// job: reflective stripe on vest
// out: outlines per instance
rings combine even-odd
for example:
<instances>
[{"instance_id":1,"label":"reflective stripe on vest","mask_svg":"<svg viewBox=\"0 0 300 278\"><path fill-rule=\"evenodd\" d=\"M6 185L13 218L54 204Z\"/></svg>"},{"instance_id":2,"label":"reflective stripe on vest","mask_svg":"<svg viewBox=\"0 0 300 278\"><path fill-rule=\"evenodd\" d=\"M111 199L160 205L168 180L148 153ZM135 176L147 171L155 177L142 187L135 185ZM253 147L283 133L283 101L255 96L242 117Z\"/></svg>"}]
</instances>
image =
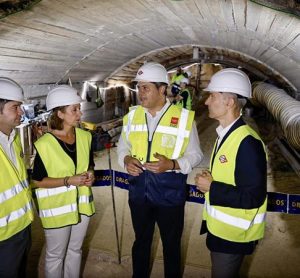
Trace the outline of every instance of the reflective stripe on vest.
<instances>
[{"instance_id":1,"label":"reflective stripe on vest","mask_svg":"<svg viewBox=\"0 0 300 278\"><path fill-rule=\"evenodd\" d=\"M71 191L76 190L76 186L71 185L70 187L59 187L55 188L43 189L36 190L36 194L37 198L44 198L56 195L67 192Z\"/></svg>"},{"instance_id":2,"label":"reflective stripe on vest","mask_svg":"<svg viewBox=\"0 0 300 278\"><path fill-rule=\"evenodd\" d=\"M131 130L131 126L135 126L131 124L133 120L134 115L137 107L133 107L135 108L129 112L128 115L128 121L127 125L123 125L123 130L126 135L127 142L129 139L129 135ZM147 125L145 124L143 125L134 125L137 126L138 130L136 130L141 132L143 131L147 131Z\"/></svg>"},{"instance_id":3,"label":"reflective stripe on vest","mask_svg":"<svg viewBox=\"0 0 300 278\"><path fill-rule=\"evenodd\" d=\"M57 216L69 213L75 212L78 210L77 205L77 203L73 203L73 204L66 205L61 207L54 208L46 210L40 210L39 213L40 217L42 217L44 218Z\"/></svg>"},{"instance_id":4,"label":"reflective stripe on vest","mask_svg":"<svg viewBox=\"0 0 300 278\"><path fill-rule=\"evenodd\" d=\"M177 134L177 138L173 155L172 154L172 159L177 159L179 156L184 142L185 136L185 131L187 124L188 119L189 111L185 109L182 109L181 115L180 117L179 128L178 126L179 133ZM188 130L188 136L186 137L189 137L190 132Z\"/></svg>"},{"instance_id":5,"label":"reflective stripe on vest","mask_svg":"<svg viewBox=\"0 0 300 278\"><path fill-rule=\"evenodd\" d=\"M0 194L0 204L14 197L29 187L28 181L27 180L23 180L25 181L22 181L18 184L17 184L11 188L1 193Z\"/></svg>"},{"instance_id":6,"label":"reflective stripe on vest","mask_svg":"<svg viewBox=\"0 0 300 278\"><path fill-rule=\"evenodd\" d=\"M171 159L177 159L180 155L184 142L184 140L190 136L190 130L186 130L187 123L189 118L189 110L185 109L182 109L181 112L180 116L179 125L178 127L170 127L166 126L158 125L155 131L155 133L160 133L165 134L172 135L176 136L176 140L174 150ZM123 131L125 134L127 141L129 140L129 136L131 132L147 132L148 129L146 124L140 125L136 125L132 124L133 119L136 111L136 109L132 110L128 113L128 124L123 126Z\"/></svg>"},{"instance_id":7,"label":"reflective stripe on vest","mask_svg":"<svg viewBox=\"0 0 300 278\"><path fill-rule=\"evenodd\" d=\"M1 186L0 189L0 241L8 239L28 226L33 220L34 216L32 207L31 190L30 192L27 176L27 171L23 159L22 152L22 148L19 135L16 135L12 144L16 157L16 165L14 165L0 145L0 163L1 167L0 182Z\"/></svg>"},{"instance_id":8,"label":"reflective stripe on vest","mask_svg":"<svg viewBox=\"0 0 300 278\"><path fill-rule=\"evenodd\" d=\"M205 207L209 215L214 218L221 222L231 225L244 230L248 230L251 226L255 224L259 224L264 222L266 217L266 213L261 213L256 215L252 221L249 221L242 218L232 216L218 210L214 207L205 202Z\"/></svg>"},{"instance_id":9,"label":"reflective stripe on vest","mask_svg":"<svg viewBox=\"0 0 300 278\"><path fill-rule=\"evenodd\" d=\"M179 135L178 133L178 129L173 127L170 127L158 126L156 130L156 132L158 132L171 135L177 135L177 134L182 137L181 138L185 139L183 138L188 138L190 134L190 131L189 131L182 129L179 130Z\"/></svg>"},{"instance_id":10,"label":"reflective stripe on vest","mask_svg":"<svg viewBox=\"0 0 300 278\"><path fill-rule=\"evenodd\" d=\"M7 224L20 218L24 215L29 211L32 211L32 207L31 202L28 202L24 207L17 210L13 211L8 215L4 217L0 218L0 227L3 227L7 225Z\"/></svg>"},{"instance_id":11,"label":"reflective stripe on vest","mask_svg":"<svg viewBox=\"0 0 300 278\"><path fill-rule=\"evenodd\" d=\"M79 203L82 204L87 204L91 202L91 197L87 195L83 196L85 195L83 195L79 197Z\"/></svg>"},{"instance_id":12,"label":"reflective stripe on vest","mask_svg":"<svg viewBox=\"0 0 300 278\"><path fill-rule=\"evenodd\" d=\"M209 204L210 194L208 191L205 195L205 206L203 212L203 219L207 221L208 230L213 234L223 239L235 242L247 242L257 240L263 237L264 233L267 202L267 197L261 206L257 208L247 209L226 207L222 206L214 206ZM232 131L215 154L213 149L211 160L211 167L210 169L214 180L223 182L229 186L236 186L235 181L236 158L238 153L239 147L241 143L247 136L251 136L263 143L255 131L245 124Z\"/></svg>"},{"instance_id":13,"label":"reflective stripe on vest","mask_svg":"<svg viewBox=\"0 0 300 278\"><path fill-rule=\"evenodd\" d=\"M126 125L128 126L123 126L123 133L124 131L127 135L127 139L128 137L130 132L134 131L137 132L142 132L147 131L147 125L129 125L131 126ZM156 132L160 132L165 134L176 135L178 134L177 128L172 127L158 126L157 125ZM189 137L190 131L184 130L180 130L180 133L182 133L182 136L186 138Z\"/></svg>"},{"instance_id":14,"label":"reflective stripe on vest","mask_svg":"<svg viewBox=\"0 0 300 278\"><path fill-rule=\"evenodd\" d=\"M44 228L57 228L78 223L79 218L79 214L84 214L90 217L95 211L95 207L93 201L91 188L86 186L73 186L67 187L63 185L55 188L36 188L36 193L42 224ZM43 162L49 177L54 178L61 178L67 176L72 176L75 174L79 174L88 170L89 162L89 157L91 141L91 134L88 132L77 128L75 129L76 135L77 166L75 166L73 161L67 153L65 153L61 146L52 134L44 134L35 144L38 152ZM81 196L89 196L90 202L81 204L79 200Z\"/></svg>"}]
</instances>

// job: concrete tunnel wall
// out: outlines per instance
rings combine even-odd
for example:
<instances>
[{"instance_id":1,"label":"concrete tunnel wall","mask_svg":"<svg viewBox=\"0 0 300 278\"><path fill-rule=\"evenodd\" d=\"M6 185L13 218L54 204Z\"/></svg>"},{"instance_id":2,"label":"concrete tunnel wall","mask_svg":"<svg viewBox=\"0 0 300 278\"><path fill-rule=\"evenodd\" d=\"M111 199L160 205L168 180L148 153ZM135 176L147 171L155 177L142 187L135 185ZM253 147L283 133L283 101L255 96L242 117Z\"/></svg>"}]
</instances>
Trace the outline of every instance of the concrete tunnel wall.
<instances>
[{"instance_id":1,"label":"concrete tunnel wall","mask_svg":"<svg viewBox=\"0 0 300 278\"><path fill-rule=\"evenodd\" d=\"M27 90L29 97L40 97L56 82L66 82L69 76L75 83L90 80L98 82L131 78L140 64L149 59L164 63L169 67L186 62L191 62L193 46L199 46L204 59L211 62L225 62L229 65L241 66L250 65L249 71L254 73L263 72L270 79L284 81L297 91L300 87L299 70L299 30L300 26L298 18L257 5L250 1L196 1L137 1L129 0L93 1L68 0L64 1L42 1L31 9L8 17L1 20L1 73L19 81L23 85L32 86ZM268 221L265 239L261 241L254 255L248 258L243 266L242 273L251 277L298 277L300 272L299 266L300 248L299 216L276 213L268 213ZM94 188L97 213L92 219L85 244L85 252L88 256L103 263L103 254L116 259L110 188ZM186 207L186 218L183 239L183 260L186 269L194 269L195 277L209 274L210 262L208 250L206 249L204 236L199 236L202 206L198 204L188 203ZM299 178L286 167L282 170L273 166L277 154L271 141L269 148L271 152L268 175L268 191L299 193ZM130 250L133 239L133 234L127 200L127 191L116 188L118 221L122 240L122 253L123 263L130 262ZM205 159L199 167L205 169L208 165L208 159L215 136L215 123L204 124L204 111L199 121L201 145L205 154ZM42 230L37 217L33 225L33 246L31 259L42 264L42 248L44 244ZM155 234L153 256L155 260L153 271L162 267L162 253L158 233ZM97 168L107 168L107 155L103 152L97 154ZM253 65L254 60L268 67L263 68ZM189 182L193 184L193 178L197 169L189 176ZM112 168L120 170L114 158ZM117 268L117 263L112 263L109 268ZM216 55L209 59L211 53ZM101 276L101 272L94 275Z\"/></svg>"}]
</instances>

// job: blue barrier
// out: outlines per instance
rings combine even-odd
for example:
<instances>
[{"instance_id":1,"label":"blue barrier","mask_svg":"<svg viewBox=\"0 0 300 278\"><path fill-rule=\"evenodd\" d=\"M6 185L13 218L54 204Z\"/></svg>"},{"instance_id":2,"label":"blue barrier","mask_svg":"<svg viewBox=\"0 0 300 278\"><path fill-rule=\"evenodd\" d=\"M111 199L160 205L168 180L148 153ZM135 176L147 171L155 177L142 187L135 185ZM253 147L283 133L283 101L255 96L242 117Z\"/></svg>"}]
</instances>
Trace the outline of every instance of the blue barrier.
<instances>
[{"instance_id":1,"label":"blue barrier","mask_svg":"<svg viewBox=\"0 0 300 278\"><path fill-rule=\"evenodd\" d=\"M267 212L277 212L291 214L300 214L300 195L295 194L291 194L272 192L268 192L268 201ZM95 170L95 182L93 186L111 186L111 178L109 170ZM121 172L112 170L112 177L115 181L115 186L124 189L128 190L129 186L128 178L129 174ZM197 203L204 204L204 194L198 190L195 185L188 184L189 190L189 195L186 201Z\"/></svg>"}]
</instances>

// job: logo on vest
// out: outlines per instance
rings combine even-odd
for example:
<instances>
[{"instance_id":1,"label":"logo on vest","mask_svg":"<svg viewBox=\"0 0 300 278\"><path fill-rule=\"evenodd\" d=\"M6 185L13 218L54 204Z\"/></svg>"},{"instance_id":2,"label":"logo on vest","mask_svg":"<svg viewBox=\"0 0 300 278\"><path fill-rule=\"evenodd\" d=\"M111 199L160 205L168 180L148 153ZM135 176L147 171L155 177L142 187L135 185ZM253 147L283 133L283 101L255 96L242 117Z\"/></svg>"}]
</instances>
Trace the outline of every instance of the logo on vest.
<instances>
[{"instance_id":1,"label":"logo on vest","mask_svg":"<svg viewBox=\"0 0 300 278\"><path fill-rule=\"evenodd\" d=\"M221 155L219 158L219 160L221 163L225 163L228 162L226 156L225 155Z\"/></svg>"},{"instance_id":2,"label":"logo on vest","mask_svg":"<svg viewBox=\"0 0 300 278\"><path fill-rule=\"evenodd\" d=\"M167 148L173 148L175 146L176 140L175 136L171 135L163 134L162 137L161 142L161 146Z\"/></svg>"},{"instance_id":3,"label":"logo on vest","mask_svg":"<svg viewBox=\"0 0 300 278\"><path fill-rule=\"evenodd\" d=\"M176 117L172 117L170 122L170 126L175 127L177 126L179 120L180 119Z\"/></svg>"}]
</instances>

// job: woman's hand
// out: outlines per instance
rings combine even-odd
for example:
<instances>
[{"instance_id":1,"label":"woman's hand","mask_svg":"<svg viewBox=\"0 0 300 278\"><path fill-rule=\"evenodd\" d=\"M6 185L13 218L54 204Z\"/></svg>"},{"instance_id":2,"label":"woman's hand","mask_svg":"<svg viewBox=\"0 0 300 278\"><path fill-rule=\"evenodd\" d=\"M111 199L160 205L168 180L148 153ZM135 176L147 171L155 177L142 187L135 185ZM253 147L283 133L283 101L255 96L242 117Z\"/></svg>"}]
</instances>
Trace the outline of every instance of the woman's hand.
<instances>
[{"instance_id":1,"label":"woman's hand","mask_svg":"<svg viewBox=\"0 0 300 278\"><path fill-rule=\"evenodd\" d=\"M89 176L88 172L83 172L83 173L72 176L68 179L68 183L69 185L80 186L85 185L90 186L91 182L92 178L89 178Z\"/></svg>"},{"instance_id":2,"label":"woman's hand","mask_svg":"<svg viewBox=\"0 0 300 278\"><path fill-rule=\"evenodd\" d=\"M94 171L90 171L92 170L85 172L86 176L86 180L84 184L86 186L90 186L88 187L92 186L95 180Z\"/></svg>"}]
</instances>

